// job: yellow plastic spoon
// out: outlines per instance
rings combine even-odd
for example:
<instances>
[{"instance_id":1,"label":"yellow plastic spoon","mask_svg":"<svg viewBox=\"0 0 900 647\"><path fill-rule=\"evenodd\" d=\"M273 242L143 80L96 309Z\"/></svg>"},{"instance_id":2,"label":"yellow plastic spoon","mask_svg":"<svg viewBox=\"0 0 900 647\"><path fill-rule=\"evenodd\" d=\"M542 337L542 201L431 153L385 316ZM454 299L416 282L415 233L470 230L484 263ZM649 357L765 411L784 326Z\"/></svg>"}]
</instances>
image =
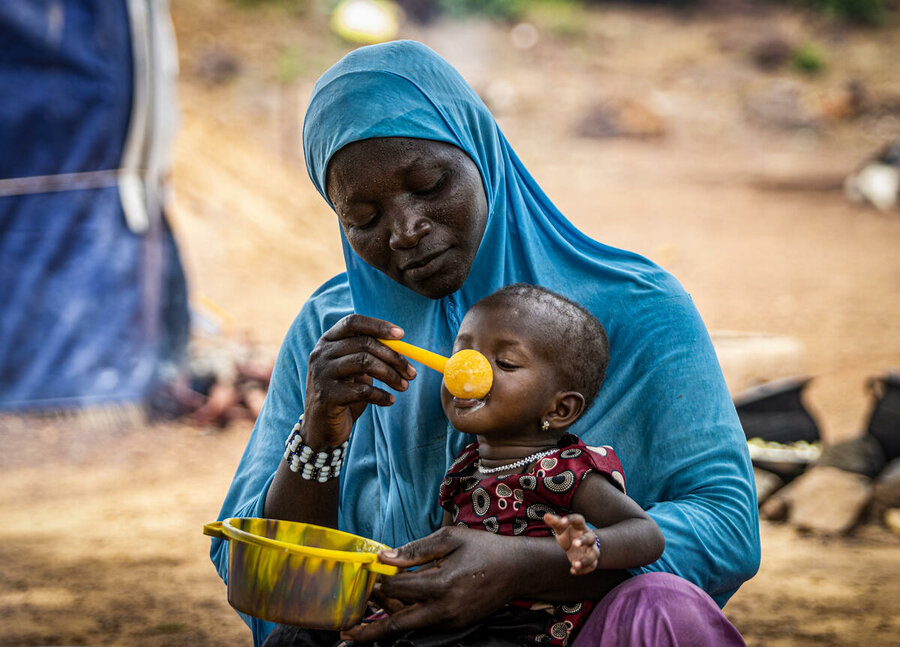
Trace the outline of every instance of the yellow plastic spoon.
<instances>
[{"instance_id":1,"label":"yellow plastic spoon","mask_svg":"<svg viewBox=\"0 0 900 647\"><path fill-rule=\"evenodd\" d=\"M480 399L486 396L491 389L493 377L490 363L484 355L475 350L467 349L459 351L448 358L405 342L397 340L378 339L383 343L397 352L432 369L444 374L444 381L449 392L457 398Z\"/></svg>"}]
</instances>

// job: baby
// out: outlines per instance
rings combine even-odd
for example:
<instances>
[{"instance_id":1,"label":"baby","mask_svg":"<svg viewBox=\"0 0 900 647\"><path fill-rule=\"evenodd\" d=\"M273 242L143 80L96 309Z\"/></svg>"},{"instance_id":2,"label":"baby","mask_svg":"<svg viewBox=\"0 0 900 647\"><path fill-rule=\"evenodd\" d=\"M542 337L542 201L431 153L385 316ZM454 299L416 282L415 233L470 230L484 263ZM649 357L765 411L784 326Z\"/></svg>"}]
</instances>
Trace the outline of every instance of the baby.
<instances>
[{"instance_id":1,"label":"baby","mask_svg":"<svg viewBox=\"0 0 900 647\"><path fill-rule=\"evenodd\" d=\"M586 574L598 569L627 569L651 563L661 556L665 541L655 522L626 493L622 466L611 447L588 447L566 431L590 405L599 390L609 359L607 336L600 322L586 309L547 289L516 283L481 299L464 315L453 350L474 349L486 356L493 370L493 386L483 400L454 398L443 385L440 396L448 419L457 430L478 438L457 456L440 486L440 505L445 509L443 523L503 534L542 537L554 536L568 557L572 574ZM556 604L517 599L472 626L451 630L431 629L408 632L395 643L376 643L376 647L391 645L442 647L465 645L569 645L596 602L581 599ZM335 645L337 633L284 627L267 639L263 647ZM378 611L366 620L385 618L385 611ZM337 647L360 644L345 639Z\"/></svg>"},{"instance_id":2,"label":"baby","mask_svg":"<svg viewBox=\"0 0 900 647\"><path fill-rule=\"evenodd\" d=\"M440 487L440 503L444 510L444 526L452 524L507 535L554 536L569 558L572 574L585 574L597 569L627 569L649 564L661 556L665 541L655 522L625 492L625 480L621 464L610 446L589 447L566 431L591 404L601 385L609 359L607 335L600 322L586 309L545 288L516 283L491 294L474 305L464 317L452 350L475 349L488 357L495 375L490 393L482 400L456 398L442 387L442 405L449 420L456 429L477 438L456 457ZM594 601L575 600L558 605L517 600L503 610L508 613L514 606L544 613L515 620L543 630L515 639L530 644L569 644L594 606Z\"/></svg>"}]
</instances>

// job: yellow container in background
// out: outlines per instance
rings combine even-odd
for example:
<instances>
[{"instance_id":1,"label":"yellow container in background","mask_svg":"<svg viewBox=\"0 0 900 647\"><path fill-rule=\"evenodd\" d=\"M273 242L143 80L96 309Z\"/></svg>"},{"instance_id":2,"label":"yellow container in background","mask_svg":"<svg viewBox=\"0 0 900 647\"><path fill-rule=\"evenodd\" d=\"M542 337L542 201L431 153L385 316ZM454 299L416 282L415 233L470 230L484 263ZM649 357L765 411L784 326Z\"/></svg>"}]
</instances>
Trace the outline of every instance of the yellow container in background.
<instances>
[{"instance_id":1,"label":"yellow container in background","mask_svg":"<svg viewBox=\"0 0 900 647\"><path fill-rule=\"evenodd\" d=\"M389 547L372 540L337 530L304 523L258 518L230 518L203 526L204 534L228 540L229 579L227 587L229 603L236 609L258 618L278 623L318 629L340 630L353 626L362 619L368 599L378 575L394 575L399 568L377 562L377 552Z\"/></svg>"}]
</instances>

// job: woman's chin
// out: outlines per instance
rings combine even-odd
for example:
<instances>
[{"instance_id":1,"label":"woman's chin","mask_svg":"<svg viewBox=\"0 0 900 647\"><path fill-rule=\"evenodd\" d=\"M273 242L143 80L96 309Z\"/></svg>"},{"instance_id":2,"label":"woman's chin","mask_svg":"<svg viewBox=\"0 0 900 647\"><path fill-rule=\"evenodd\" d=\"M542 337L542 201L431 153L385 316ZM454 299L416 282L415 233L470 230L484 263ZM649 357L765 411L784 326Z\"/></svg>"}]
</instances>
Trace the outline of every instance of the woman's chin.
<instances>
[{"instance_id":1,"label":"woman's chin","mask_svg":"<svg viewBox=\"0 0 900 647\"><path fill-rule=\"evenodd\" d=\"M400 272L395 276L391 276L395 281L424 297L437 300L447 296L461 289L466 280L471 264L471 260L454 253L453 249L436 259L435 271L427 276L417 277L414 273Z\"/></svg>"},{"instance_id":2,"label":"woman's chin","mask_svg":"<svg viewBox=\"0 0 900 647\"><path fill-rule=\"evenodd\" d=\"M416 281L404 280L400 281L404 286L412 290L422 296L435 300L443 298L459 290L464 282L456 277L452 277L436 275L424 281Z\"/></svg>"}]
</instances>

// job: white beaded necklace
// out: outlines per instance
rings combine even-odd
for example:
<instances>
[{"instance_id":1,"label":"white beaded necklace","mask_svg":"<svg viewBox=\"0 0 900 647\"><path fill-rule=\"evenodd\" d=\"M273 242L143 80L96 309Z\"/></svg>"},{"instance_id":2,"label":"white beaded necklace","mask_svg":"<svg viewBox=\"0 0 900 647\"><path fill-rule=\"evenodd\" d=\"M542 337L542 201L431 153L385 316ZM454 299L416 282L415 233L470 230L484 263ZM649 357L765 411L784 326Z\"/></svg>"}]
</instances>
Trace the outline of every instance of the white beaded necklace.
<instances>
[{"instance_id":1,"label":"white beaded necklace","mask_svg":"<svg viewBox=\"0 0 900 647\"><path fill-rule=\"evenodd\" d=\"M553 453L558 450L555 447L554 449L538 452L508 464L490 468L486 468L482 467L482 461L480 457L477 466L477 470L483 474L491 474L507 470L519 468L525 466L533 461Z\"/></svg>"}]
</instances>

